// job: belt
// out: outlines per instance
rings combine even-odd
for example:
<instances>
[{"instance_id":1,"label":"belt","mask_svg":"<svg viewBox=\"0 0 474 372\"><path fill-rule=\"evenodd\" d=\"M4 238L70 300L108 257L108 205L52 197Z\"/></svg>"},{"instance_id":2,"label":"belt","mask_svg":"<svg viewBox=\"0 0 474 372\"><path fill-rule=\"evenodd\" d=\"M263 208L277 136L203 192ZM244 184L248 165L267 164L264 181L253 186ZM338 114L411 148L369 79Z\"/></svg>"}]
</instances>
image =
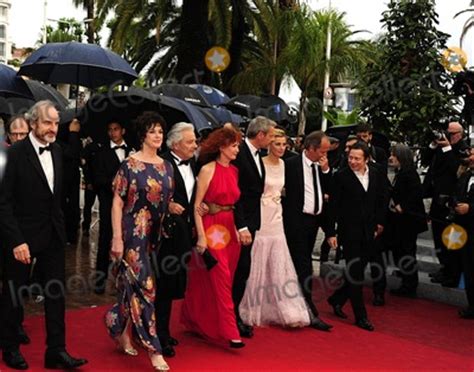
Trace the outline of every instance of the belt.
<instances>
[{"instance_id":1,"label":"belt","mask_svg":"<svg viewBox=\"0 0 474 372\"><path fill-rule=\"evenodd\" d=\"M209 209L208 214L213 215L223 211L230 211L234 209L234 205L221 205L214 203L208 202L204 203L207 205Z\"/></svg>"}]
</instances>

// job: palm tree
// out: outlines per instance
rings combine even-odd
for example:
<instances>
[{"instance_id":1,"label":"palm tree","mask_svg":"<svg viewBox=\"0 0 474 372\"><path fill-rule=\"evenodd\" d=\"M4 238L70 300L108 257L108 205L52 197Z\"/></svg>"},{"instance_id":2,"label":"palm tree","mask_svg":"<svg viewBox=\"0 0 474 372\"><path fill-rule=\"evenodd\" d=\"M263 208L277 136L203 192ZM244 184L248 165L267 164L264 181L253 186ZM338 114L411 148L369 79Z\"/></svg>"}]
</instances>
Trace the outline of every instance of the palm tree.
<instances>
[{"instance_id":1,"label":"palm tree","mask_svg":"<svg viewBox=\"0 0 474 372\"><path fill-rule=\"evenodd\" d=\"M324 75L327 68L331 71L331 77L333 81L346 81L355 77L358 71L371 59L370 44L364 41L352 40L353 36L360 31L352 32L344 20L344 14L336 11L322 11L312 12L307 9L297 13L297 24L293 29L290 40L282 58L288 69L288 73L292 75L302 92L300 100L300 113L298 134L305 133L306 119L305 108L310 91L322 92L324 84ZM331 22L332 44L330 62L326 58L326 44L328 28Z\"/></svg>"},{"instance_id":2,"label":"palm tree","mask_svg":"<svg viewBox=\"0 0 474 372\"><path fill-rule=\"evenodd\" d=\"M466 21L463 26L462 32L460 38L460 47L462 48L464 38L469 30L474 27L474 0L472 0L470 4L471 8L466 9L457 13L453 18L456 18L461 15L467 13L472 13Z\"/></svg>"},{"instance_id":3,"label":"palm tree","mask_svg":"<svg viewBox=\"0 0 474 372\"><path fill-rule=\"evenodd\" d=\"M88 43L94 43L95 41L95 27L94 23L95 15L94 11L95 1L93 0L73 0L75 6L78 7L83 7L87 12L87 26L86 31L87 39Z\"/></svg>"}]
</instances>

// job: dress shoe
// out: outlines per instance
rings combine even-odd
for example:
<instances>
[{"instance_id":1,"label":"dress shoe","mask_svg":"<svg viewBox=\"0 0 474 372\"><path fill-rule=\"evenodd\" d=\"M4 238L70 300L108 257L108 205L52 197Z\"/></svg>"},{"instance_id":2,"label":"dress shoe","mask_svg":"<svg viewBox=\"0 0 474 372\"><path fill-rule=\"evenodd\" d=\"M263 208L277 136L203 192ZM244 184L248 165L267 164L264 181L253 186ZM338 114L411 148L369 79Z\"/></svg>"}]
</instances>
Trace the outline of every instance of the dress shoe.
<instances>
[{"instance_id":1,"label":"dress shoe","mask_svg":"<svg viewBox=\"0 0 474 372\"><path fill-rule=\"evenodd\" d=\"M229 344L230 348L234 348L237 349L245 347L245 343L244 343L241 341L229 341Z\"/></svg>"},{"instance_id":2,"label":"dress shoe","mask_svg":"<svg viewBox=\"0 0 474 372\"><path fill-rule=\"evenodd\" d=\"M29 337L25 331L22 325L21 324L18 328L18 339L20 343L26 345L26 344L30 344L31 341Z\"/></svg>"},{"instance_id":3,"label":"dress shoe","mask_svg":"<svg viewBox=\"0 0 474 372\"><path fill-rule=\"evenodd\" d=\"M172 346L176 346L179 345L179 341L176 339L170 336L168 338L168 344Z\"/></svg>"},{"instance_id":4,"label":"dress shoe","mask_svg":"<svg viewBox=\"0 0 474 372\"><path fill-rule=\"evenodd\" d=\"M356 321L355 325L360 328L369 331L374 331L375 328L374 327L369 321L367 318L363 318Z\"/></svg>"},{"instance_id":5,"label":"dress shoe","mask_svg":"<svg viewBox=\"0 0 474 372\"><path fill-rule=\"evenodd\" d=\"M414 290L402 286L402 287L395 289L391 289L390 292L393 295L401 297L411 298L415 298L417 297L416 293L416 289Z\"/></svg>"},{"instance_id":6,"label":"dress shoe","mask_svg":"<svg viewBox=\"0 0 474 372\"><path fill-rule=\"evenodd\" d=\"M325 331L329 331L333 326L323 321L318 317L315 317L312 321L311 325L309 326L311 327L318 330Z\"/></svg>"},{"instance_id":7,"label":"dress shoe","mask_svg":"<svg viewBox=\"0 0 474 372\"><path fill-rule=\"evenodd\" d=\"M474 319L474 309L470 308L465 308L467 309L463 309L459 310L458 315L459 313L460 318L467 319Z\"/></svg>"},{"instance_id":8,"label":"dress shoe","mask_svg":"<svg viewBox=\"0 0 474 372\"><path fill-rule=\"evenodd\" d=\"M176 353L172 345L168 344L169 345L162 346L162 355L166 357L173 357L177 354Z\"/></svg>"},{"instance_id":9,"label":"dress shoe","mask_svg":"<svg viewBox=\"0 0 474 372\"><path fill-rule=\"evenodd\" d=\"M375 294L373 300L373 305L376 306L384 306L385 304L384 295L382 294Z\"/></svg>"},{"instance_id":10,"label":"dress shoe","mask_svg":"<svg viewBox=\"0 0 474 372\"><path fill-rule=\"evenodd\" d=\"M20 370L25 370L29 368L28 364L19 350L15 350L7 351L3 350L3 360L7 366L13 369Z\"/></svg>"},{"instance_id":11,"label":"dress shoe","mask_svg":"<svg viewBox=\"0 0 474 372\"><path fill-rule=\"evenodd\" d=\"M237 321L237 325L239 332L240 336L243 337L248 338L252 338L253 336L253 332L251 328L250 328L240 321Z\"/></svg>"},{"instance_id":12,"label":"dress shoe","mask_svg":"<svg viewBox=\"0 0 474 372\"><path fill-rule=\"evenodd\" d=\"M45 357L44 367L47 369L72 369L77 368L88 363L87 359L79 358L75 358L69 355L66 350L56 352L46 352Z\"/></svg>"},{"instance_id":13,"label":"dress shoe","mask_svg":"<svg viewBox=\"0 0 474 372\"><path fill-rule=\"evenodd\" d=\"M342 307L340 304L336 304L330 297L328 300L328 303L332 306L334 314L338 317L344 319L346 319L348 316L343 312Z\"/></svg>"}]
</instances>

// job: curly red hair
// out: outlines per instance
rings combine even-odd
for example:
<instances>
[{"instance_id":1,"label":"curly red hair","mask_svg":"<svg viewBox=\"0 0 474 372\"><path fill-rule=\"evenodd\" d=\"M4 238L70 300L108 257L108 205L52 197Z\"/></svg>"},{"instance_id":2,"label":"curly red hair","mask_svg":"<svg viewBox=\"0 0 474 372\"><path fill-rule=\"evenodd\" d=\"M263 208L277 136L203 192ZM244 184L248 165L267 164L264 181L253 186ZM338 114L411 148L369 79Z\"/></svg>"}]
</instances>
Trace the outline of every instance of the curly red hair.
<instances>
[{"instance_id":1,"label":"curly red hair","mask_svg":"<svg viewBox=\"0 0 474 372\"><path fill-rule=\"evenodd\" d=\"M237 130L233 128L227 127L223 127L216 130L209 134L209 135L201 144L200 154L199 157L199 161L203 164L207 163L216 159L220 152L220 148L236 143L240 143L242 139L242 134Z\"/></svg>"}]
</instances>

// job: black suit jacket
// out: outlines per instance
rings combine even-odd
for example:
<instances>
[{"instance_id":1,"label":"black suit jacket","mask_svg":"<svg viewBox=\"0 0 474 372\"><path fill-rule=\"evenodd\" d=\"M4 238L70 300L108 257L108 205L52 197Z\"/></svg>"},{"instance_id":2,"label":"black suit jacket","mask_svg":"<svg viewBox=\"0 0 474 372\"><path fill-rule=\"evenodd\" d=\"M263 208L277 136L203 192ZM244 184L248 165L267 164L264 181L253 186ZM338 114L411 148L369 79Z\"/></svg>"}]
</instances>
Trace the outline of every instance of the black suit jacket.
<instances>
[{"instance_id":1,"label":"black suit jacket","mask_svg":"<svg viewBox=\"0 0 474 372\"><path fill-rule=\"evenodd\" d=\"M369 167L369 186L366 192L361 183L353 171L349 168L344 168L335 174L330 192L328 217L327 236L336 236L336 222L337 224L337 233L340 243L351 241L373 241L377 224L384 225L386 212L387 208L385 191L386 187L374 168Z\"/></svg>"},{"instance_id":2,"label":"black suit jacket","mask_svg":"<svg viewBox=\"0 0 474 372\"><path fill-rule=\"evenodd\" d=\"M293 227L300 225L300 218L303 214L304 200L304 179L302 154L285 160L285 180L284 197L282 198L284 223L286 229L290 229ZM330 177L330 173L324 174L319 166L318 168L321 190L323 195L328 192Z\"/></svg>"},{"instance_id":3,"label":"black suit jacket","mask_svg":"<svg viewBox=\"0 0 474 372\"><path fill-rule=\"evenodd\" d=\"M98 193L106 192L108 194L112 195L112 183L118 170L120 166L120 161L116 153L116 150L112 149L108 143L102 147L97 153L94 166L94 185ZM131 148L127 146L125 153L125 159L130 152Z\"/></svg>"},{"instance_id":4,"label":"black suit jacket","mask_svg":"<svg viewBox=\"0 0 474 372\"><path fill-rule=\"evenodd\" d=\"M474 185L473 183L468 190L468 183L472 175L474 175L474 171L468 170L459 177L456 187L456 198L458 203L465 203L469 204L469 212L465 215L456 215L456 218L455 222L466 228L468 234L472 234L472 231L474 231Z\"/></svg>"},{"instance_id":5,"label":"black suit jacket","mask_svg":"<svg viewBox=\"0 0 474 372\"><path fill-rule=\"evenodd\" d=\"M403 225L404 229L405 229L419 233L427 230L426 215L423 202L421 181L416 169L412 168L410 169L401 169L395 177L393 185L391 189L391 197L395 205L400 205L403 211L401 215L395 215Z\"/></svg>"},{"instance_id":6,"label":"black suit jacket","mask_svg":"<svg viewBox=\"0 0 474 372\"><path fill-rule=\"evenodd\" d=\"M0 187L0 228L5 241L4 246L7 250L11 250L20 244L27 243L32 253L38 252L49 248L53 238L59 238L62 244L66 243L63 213L61 207L61 197L63 181L62 164L62 154L60 146L54 143L50 145L54 168L54 194L50 189L38 156L29 138L10 146L8 153L8 161L3 180Z\"/></svg>"},{"instance_id":7,"label":"black suit jacket","mask_svg":"<svg viewBox=\"0 0 474 372\"><path fill-rule=\"evenodd\" d=\"M260 174L247 144L244 141L240 146L240 150L236 160L232 163L239 169L239 187L241 194L239 200L236 204L235 214L235 220L238 230L246 226L252 234L256 231L260 229L261 218L260 211L260 199L264 190L265 174L265 168L260 157L260 163L262 171L262 177Z\"/></svg>"}]
</instances>

